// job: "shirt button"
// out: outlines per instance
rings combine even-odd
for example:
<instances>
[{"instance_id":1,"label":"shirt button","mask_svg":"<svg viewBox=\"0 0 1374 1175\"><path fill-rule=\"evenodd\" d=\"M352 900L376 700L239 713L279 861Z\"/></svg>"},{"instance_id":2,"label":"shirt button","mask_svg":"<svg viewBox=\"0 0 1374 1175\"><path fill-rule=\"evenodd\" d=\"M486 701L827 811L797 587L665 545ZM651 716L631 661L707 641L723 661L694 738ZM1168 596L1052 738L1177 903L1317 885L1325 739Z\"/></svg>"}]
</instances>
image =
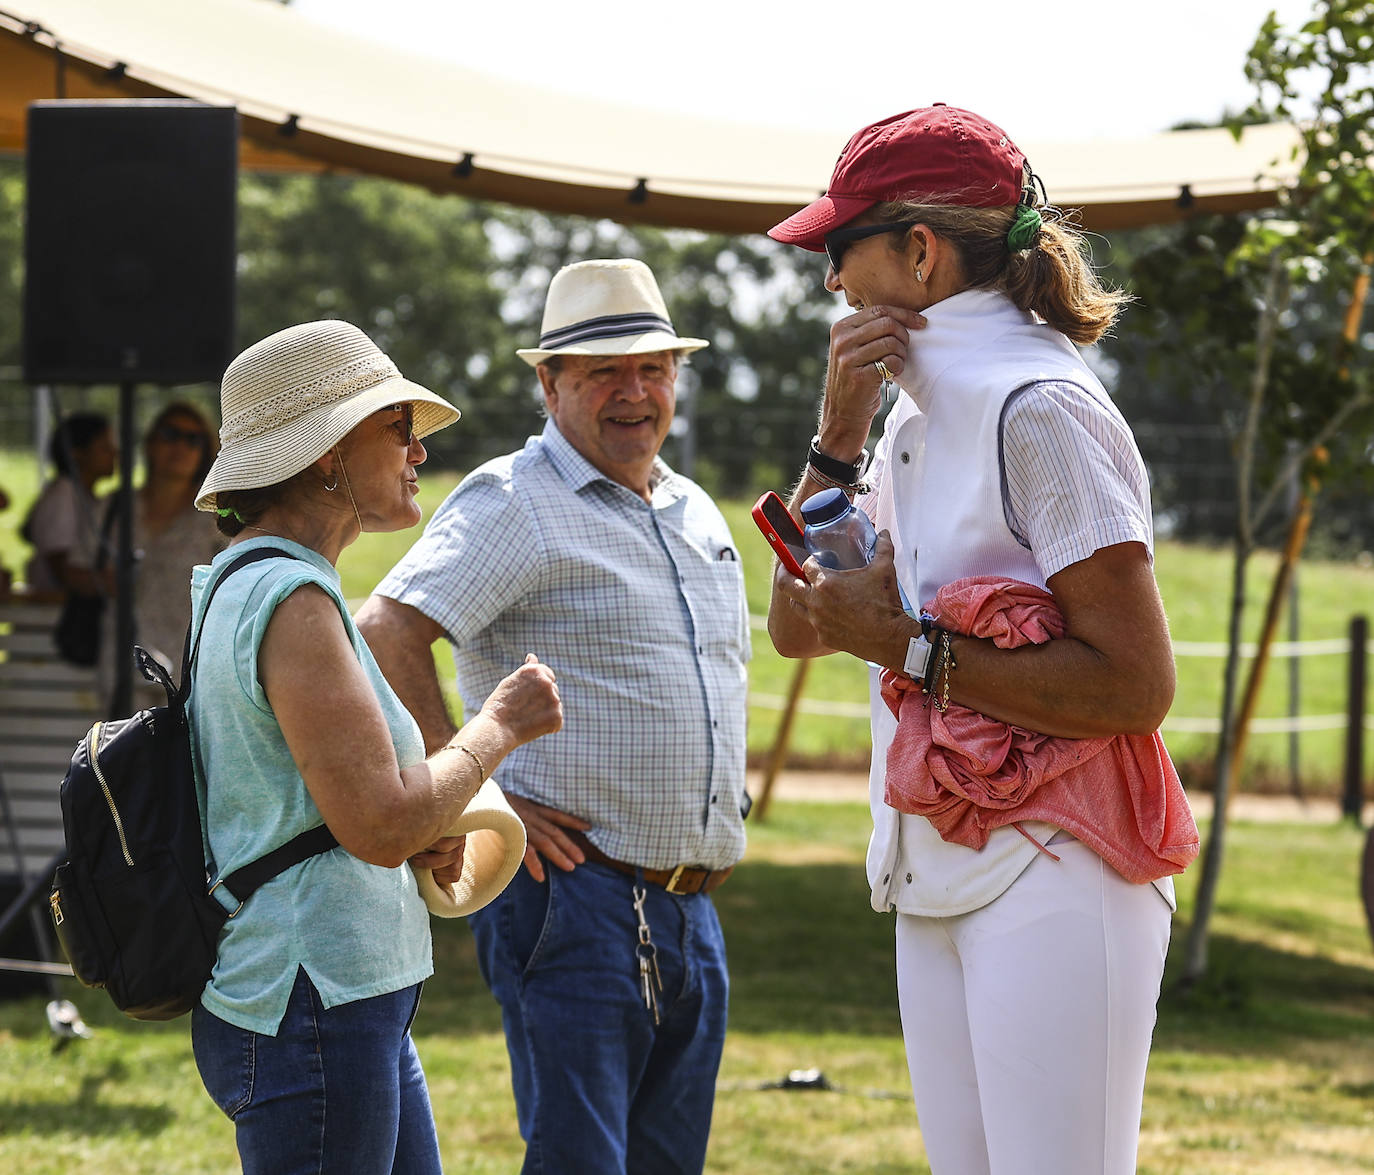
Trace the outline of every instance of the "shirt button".
<instances>
[{"instance_id":1,"label":"shirt button","mask_svg":"<svg viewBox=\"0 0 1374 1175\"><path fill-rule=\"evenodd\" d=\"M904 464L908 464L910 461L910 456L909 452L903 451L900 455L900 461Z\"/></svg>"},{"instance_id":2,"label":"shirt button","mask_svg":"<svg viewBox=\"0 0 1374 1175\"><path fill-rule=\"evenodd\" d=\"M912 881L912 875L908 872L905 877L906 883L910 884Z\"/></svg>"},{"instance_id":3,"label":"shirt button","mask_svg":"<svg viewBox=\"0 0 1374 1175\"><path fill-rule=\"evenodd\" d=\"M890 880L890 874L884 875L883 880L884 885L888 884Z\"/></svg>"}]
</instances>

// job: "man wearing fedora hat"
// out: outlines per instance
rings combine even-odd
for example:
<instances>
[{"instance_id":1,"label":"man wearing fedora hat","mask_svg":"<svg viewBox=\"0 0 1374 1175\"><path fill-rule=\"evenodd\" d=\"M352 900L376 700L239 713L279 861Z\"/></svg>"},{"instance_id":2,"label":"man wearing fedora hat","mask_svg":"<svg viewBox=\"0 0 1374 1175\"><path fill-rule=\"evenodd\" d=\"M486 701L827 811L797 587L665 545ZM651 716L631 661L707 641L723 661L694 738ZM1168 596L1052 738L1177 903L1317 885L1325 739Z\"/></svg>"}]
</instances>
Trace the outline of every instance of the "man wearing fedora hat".
<instances>
[{"instance_id":1,"label":"man wearing fedora hat","mask_svg":"<svg viewBox=\"0 0 1374 1175\"><path fill-rule=\"evenodd\" d=\"M386 675L419 723L428 745L443 745L455 729L442 698L429 646L442 636L452 642L459 690L468 711L480 706L511 656L534 650L557 671L566 720L562 735L521 748L504 762L498 780L529 831L526 867L500 898L471 920L483 975L502 1008L521 1133L526 1142L525 1172L701 1172L727 1015L728 981L723 939L709 893L724 880L744 850L746 670L750 642L741 571L729 528L709 496L657 456L673 417L679 359L709 344L676 335L652 272L638 260L594 260L566 266L550 284L538 347L517 352L537 370L549 418L541 436L472 472L438 510L423 536L365 604L358 621Z\"/></svg>"}]
</instances>

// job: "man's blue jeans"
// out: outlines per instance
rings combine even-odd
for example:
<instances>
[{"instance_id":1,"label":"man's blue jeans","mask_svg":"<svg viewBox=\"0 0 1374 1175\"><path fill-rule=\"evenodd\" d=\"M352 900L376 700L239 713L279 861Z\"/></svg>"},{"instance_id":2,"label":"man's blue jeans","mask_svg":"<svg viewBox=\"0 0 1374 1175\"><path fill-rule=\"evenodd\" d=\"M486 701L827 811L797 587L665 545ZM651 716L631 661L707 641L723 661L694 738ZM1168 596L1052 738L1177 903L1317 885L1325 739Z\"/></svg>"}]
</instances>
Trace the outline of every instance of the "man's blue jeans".
<instances>
[{"instance_id":1,"label":"man's blue jeans","mask_svg":"<svg viewBox=\"0 0 1374 1175\"><path fill-rule=\"evenodd\" d=\"M500 898L470 918L483 975L502 1008L521 1134L526 1143L524 1175L666 1175L698 1173L703 1169L727 1016L728 978L723 938L712 902L706 895L679 896L647 884L645 908L662 982L657 1026L645 1005L635 949L639 941L632 891L635 879L590 862L568 874L546 864L547 882L537 884L523 867Z\"/></svg>"},{"instance_id":2,"label":"man's blue jeans","mask_svg":"<svg viewBox=\"0 0 1374 1175\"><path fill-rule=\"evenodd\" d=\"M234 1122L244 1175L317 1175L324 1172L354 1175L439 1175L442 1166L426 1083L409 1031L419 999L420 985L324 1010L313 984L301 968L277 1036L265 1036L230 1025L197 1005L192 1012L192 1043L197 1066L210 1097Z\"/></svg>"}]
</instances>

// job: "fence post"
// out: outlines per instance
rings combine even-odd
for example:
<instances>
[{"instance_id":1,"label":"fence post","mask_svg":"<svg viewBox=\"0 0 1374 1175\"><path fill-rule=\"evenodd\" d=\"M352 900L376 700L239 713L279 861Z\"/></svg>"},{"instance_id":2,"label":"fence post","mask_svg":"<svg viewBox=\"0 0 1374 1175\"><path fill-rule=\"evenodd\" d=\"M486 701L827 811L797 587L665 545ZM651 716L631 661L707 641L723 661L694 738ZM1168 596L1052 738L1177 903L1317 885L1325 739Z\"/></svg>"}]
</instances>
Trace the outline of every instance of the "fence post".
<instances>
[{"instance_id":1,"label":"fence post","mask_svg":"<svg viewBox=\"0 0 1374 1175\"><path fill-rule=\"evenodd\" d=\"M1344 774L1342 801L1342 814L1359 822L1363 806L1363 764L1365 696L1368 629L1368 620L1363 614L1351 617L1349 629L1348 700Z\"/></svg>"},{"instance_id":2,"label":"fence post","mask_svg":"<svg viewBox=\"0 0 1374 1175\"><path fill-rule=\"evenodd\" d=\"M752 808L755 823L766 821L775 782L784 765L792 727L810 667L813 659L803 658L797 661L785 706L765 772L759 797Z\"/></svg>"}]
</instances>

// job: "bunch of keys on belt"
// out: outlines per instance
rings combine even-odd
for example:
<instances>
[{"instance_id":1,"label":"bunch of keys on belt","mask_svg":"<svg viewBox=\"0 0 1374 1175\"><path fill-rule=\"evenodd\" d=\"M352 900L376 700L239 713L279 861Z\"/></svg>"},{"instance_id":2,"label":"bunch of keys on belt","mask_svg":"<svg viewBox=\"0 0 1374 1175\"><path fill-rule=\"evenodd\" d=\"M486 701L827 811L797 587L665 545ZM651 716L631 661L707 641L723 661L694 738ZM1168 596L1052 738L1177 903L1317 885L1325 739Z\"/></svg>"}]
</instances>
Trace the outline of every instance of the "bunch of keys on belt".
<instances>
[{"instance_id":1,"label":"bunch of keys on belt","mask_svg":"<svg viewBox=\"0 0 1374 1175\"><path fill-rule=\"evenodd\" d=\"M638 920L638 942L635 949L639 970L641 988L646 1007L651 1012L655 1026L659 1025L658 994L663 989L656 957L656 948L651 940L650 929L644 914L644 905L648 890L636 884L632 888L633 902Z\"/></svg>"}]
</instances>

